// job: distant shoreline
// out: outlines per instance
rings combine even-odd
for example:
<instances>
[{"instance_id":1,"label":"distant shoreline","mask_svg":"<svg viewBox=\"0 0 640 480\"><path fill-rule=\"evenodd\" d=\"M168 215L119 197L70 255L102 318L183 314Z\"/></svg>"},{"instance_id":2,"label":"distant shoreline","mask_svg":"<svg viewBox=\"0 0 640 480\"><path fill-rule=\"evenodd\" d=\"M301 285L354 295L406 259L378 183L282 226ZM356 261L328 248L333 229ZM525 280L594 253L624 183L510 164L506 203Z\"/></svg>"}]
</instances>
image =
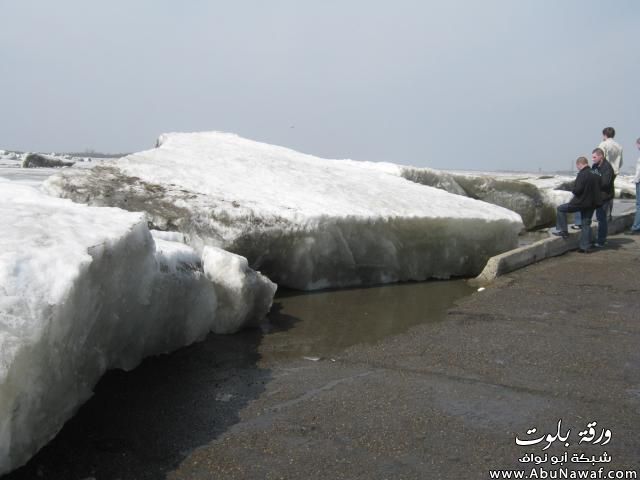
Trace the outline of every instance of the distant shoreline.
<instances>
[{"instance_id":1,"label":"distant shoreline","mask_svg":"<svg viewBox=\"0 0 640 480\"><path fill-rule=\"evenodd\" d=\"M89 152L53 152L57 156L85 157L96 158L121 158L131 154L130 152L126 153L111 153L95 152L91 151ZM28 151L12 150L0 149L0 150L10 154L13 153L19 155L27 153L38 153L48 155L52 153L43 151L34 152Z\"/></svg>"}]
</instances>

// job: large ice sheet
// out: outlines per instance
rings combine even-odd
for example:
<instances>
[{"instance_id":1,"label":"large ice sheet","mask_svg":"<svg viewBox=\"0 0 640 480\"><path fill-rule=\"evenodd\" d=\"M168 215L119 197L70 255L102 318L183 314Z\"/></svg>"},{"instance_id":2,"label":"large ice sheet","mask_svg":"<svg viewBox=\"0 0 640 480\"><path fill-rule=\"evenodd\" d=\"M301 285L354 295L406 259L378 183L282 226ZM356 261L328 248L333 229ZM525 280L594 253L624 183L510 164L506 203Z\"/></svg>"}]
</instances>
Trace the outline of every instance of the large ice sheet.
<instances>
[{"instance_id":1,"label":"large ice sheet","mask_svg":"<svg viewBox=\"0 0 640 480\"><path fill-rule=\"evenodd\" d=\"M285 148L252 141L227 133L208 132L162 135L155 149L131 155L88 171L69 169L45 181L45 188L52 194L95 205L112 205L135 211L145 211L155 228L181 231L200 252L207 245L223 248L247 257L251 266L262 271L280 284L301 289L313 289L477 274L490 256L515 246L522 223L519 215L499 207L410 182L402 178L369 168L359 162L321 159Z\"/></svg>"},{"instance_id":2,"label":"large ice sheet","mask_svg":"<svg viewBox=\"0 0 640 480\"><path fill-rule=\"evenodd\" d=\"M544 175L538 174L504 174L493 173L484 175L518 182L531 184L539 190L545 200L549 202L552 207L569 202L573 195L571 191L573 188L575 180L575 175L563 174L548 174ZM615 194L616 198L629 199L635 198L635 187L632 176L620 175L615 179ZM543 219L548 217L542 216Z\"/></svg>"},{"instance_id":3,"label":"large ice sheet","mask_svg":"<svg viewBox=\"0 0 640 480\"><path fill-rule=\"evenodd\" d=\"M414 182L445 190L452 193L469 197L503 207L518 213L521 217L526 229L531 230L555 224L556 207L562 203L568 202L571 197L570 189L574 178L558 175L541 175L492 172L469 172L447 171L391 164L376 164L368 163L369 167L395 175L400 176Z\"/></svg>"},{"instance_id":4,"label":"large ice sheet","mask_svg":"<svg viewBox=\"0 0 640 480\"><path fill-rule=\"evenodd\" d=\"M46 196L31 187L0 179L0 224L5 226L0 237L0 474L20 465L56 434L63 424L91 394L93 386L107 368L133 368L146 356L169 351L202 338L209 332L228 333L263 318L269 309L276 286L265 277L247 268L237 256L220 250L214 252L215 261L204 260L190 246L164 238L153 239L143 215L114 208L96 208Z\"/></svg>"},{"instance_id":5,"label":"large ice sheet","mask_svg":"<svg viewBox=\"0 0 640 480\"><path fill-rule=\"evenodd\" d=\"M454 174L454 178L471 197L508 208L520 214L527 229L531 230L555 224L556 216L556 207L571 198L571 193L561 190L565 187L564 180L554 176L556 182L547 184L538 176L520 175Z\"/></svg>"}]
</instances>

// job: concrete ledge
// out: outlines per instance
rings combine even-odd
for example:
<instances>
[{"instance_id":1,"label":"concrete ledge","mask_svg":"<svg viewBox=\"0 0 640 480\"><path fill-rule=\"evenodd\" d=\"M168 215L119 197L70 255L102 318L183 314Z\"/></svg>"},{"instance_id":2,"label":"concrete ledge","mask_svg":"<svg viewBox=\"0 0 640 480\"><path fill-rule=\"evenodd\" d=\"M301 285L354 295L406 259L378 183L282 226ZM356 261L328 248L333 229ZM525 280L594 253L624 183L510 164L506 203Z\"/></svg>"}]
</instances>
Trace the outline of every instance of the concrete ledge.
<instances>
[{"instance_id":1,"label":"concrete ledge","mask_svg":"<svg viewBox=\"0 0 640 480\"><path fill-rule=\"evenodd\" d=\"M486 285L500 276L526 266L551 257L557 256L578 248L580 232L570 233L569 238L565 239L558 237L550 237L526 246L515 249L490 258L481 274L468 282L475 286ZM633 223L635 212L615 217L609 223L608 234L612 235L628 229ZM592 233L595 239L597 227L592 225Z\"/></svg>"}]
</instances>

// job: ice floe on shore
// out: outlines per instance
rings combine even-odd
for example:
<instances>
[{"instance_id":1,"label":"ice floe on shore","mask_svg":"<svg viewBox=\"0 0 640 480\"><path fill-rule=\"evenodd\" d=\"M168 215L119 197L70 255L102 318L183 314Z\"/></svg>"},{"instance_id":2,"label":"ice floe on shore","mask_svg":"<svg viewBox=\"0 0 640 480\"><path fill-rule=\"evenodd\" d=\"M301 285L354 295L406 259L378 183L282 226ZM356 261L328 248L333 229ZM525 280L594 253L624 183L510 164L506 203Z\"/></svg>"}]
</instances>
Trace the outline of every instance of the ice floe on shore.
<instances>
[{"instance_id":1,"label":"ice floe on shore","mask_svg":"<svg viewBox=\"0 0 640 480\"><path fill-rule=\"evenodd\" d=\"M36 153L29 153L24 158L22 164L22 168L52 168L69 167L73 166L76 162L64 158L60 158L55 156Z\"/></svg>"},{"instance_id":2,"label":"ice floe on shore","mask_svg":"<svg viewBox=\"0 0 640 480\"><path fill-rule=\"evenodd\" d=\"M524 173L477 172L447 171L386 163L364 162L368 167L382 172L401 177L416 183L441 189L451 193L476 199L509 209L520 215L527 230L549 226L555 223L555 209L559 204L567 202L571 197L570 191L574 178L562 175L536 175Z\"/></svg>"},{"instance_id":3,"label":"ice floe on shore","mask_svg":"<svg viewBox=\"0 0 640 480\"><path fill-rule=\"evenodd\" d=\"M276 286L265 277L247 267L246 260L224 251L204 249L205 259L190 247L160 233L154 241L143 213L133 213L114 208L96 208L46 196L32 187L0 179L0 222L7 227L0 238L0 474L19 466L54 436L81 404L91 396L93 386L108 368L132 369L146 356L170 351L203 338L208 332L229 333L263 318L269 310Z\"/></svg>"},{"instance_id":4,"label":"ice floe on shore","mask_svg":"<svg viewBox=\"0 0 640 480\"><path fill-rule=\"evenodd\" d=\"M67 169L45 181L44 189L51 194L98 206L115 206L134 211L144 211L155 229L182 231L190 245L200 251L206 246L215 246L247 257L251 266L262 271L278 283L298 289L310 289L475 275L490 256L514 247L523 224L518 214L490 204L421 185L365 166L358 162L323 159L281 147L248 140L232 134L207 132L162 135L157 148L134 154L89 170Z\"/></svg>"}]
</instances>

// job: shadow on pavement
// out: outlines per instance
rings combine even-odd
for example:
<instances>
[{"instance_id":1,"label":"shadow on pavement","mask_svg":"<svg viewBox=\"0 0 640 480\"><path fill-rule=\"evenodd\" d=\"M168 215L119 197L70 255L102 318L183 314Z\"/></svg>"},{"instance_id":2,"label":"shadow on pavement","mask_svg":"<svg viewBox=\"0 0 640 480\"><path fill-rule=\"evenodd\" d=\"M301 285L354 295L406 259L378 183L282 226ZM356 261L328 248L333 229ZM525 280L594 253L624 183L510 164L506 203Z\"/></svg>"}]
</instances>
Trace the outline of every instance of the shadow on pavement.
<instances>
[{"instance_id":1,"label":"shadow on pavement","mask_svg":"<svg viewBox=\"0 0 640 480\"><path fill-rule=\"evenodd\" d=\"M618 237L615 238L608 238L604 248L612 250L617 250L621 248L625 245L635 242L630 238Z\"/></svg>"}]
</instances>

